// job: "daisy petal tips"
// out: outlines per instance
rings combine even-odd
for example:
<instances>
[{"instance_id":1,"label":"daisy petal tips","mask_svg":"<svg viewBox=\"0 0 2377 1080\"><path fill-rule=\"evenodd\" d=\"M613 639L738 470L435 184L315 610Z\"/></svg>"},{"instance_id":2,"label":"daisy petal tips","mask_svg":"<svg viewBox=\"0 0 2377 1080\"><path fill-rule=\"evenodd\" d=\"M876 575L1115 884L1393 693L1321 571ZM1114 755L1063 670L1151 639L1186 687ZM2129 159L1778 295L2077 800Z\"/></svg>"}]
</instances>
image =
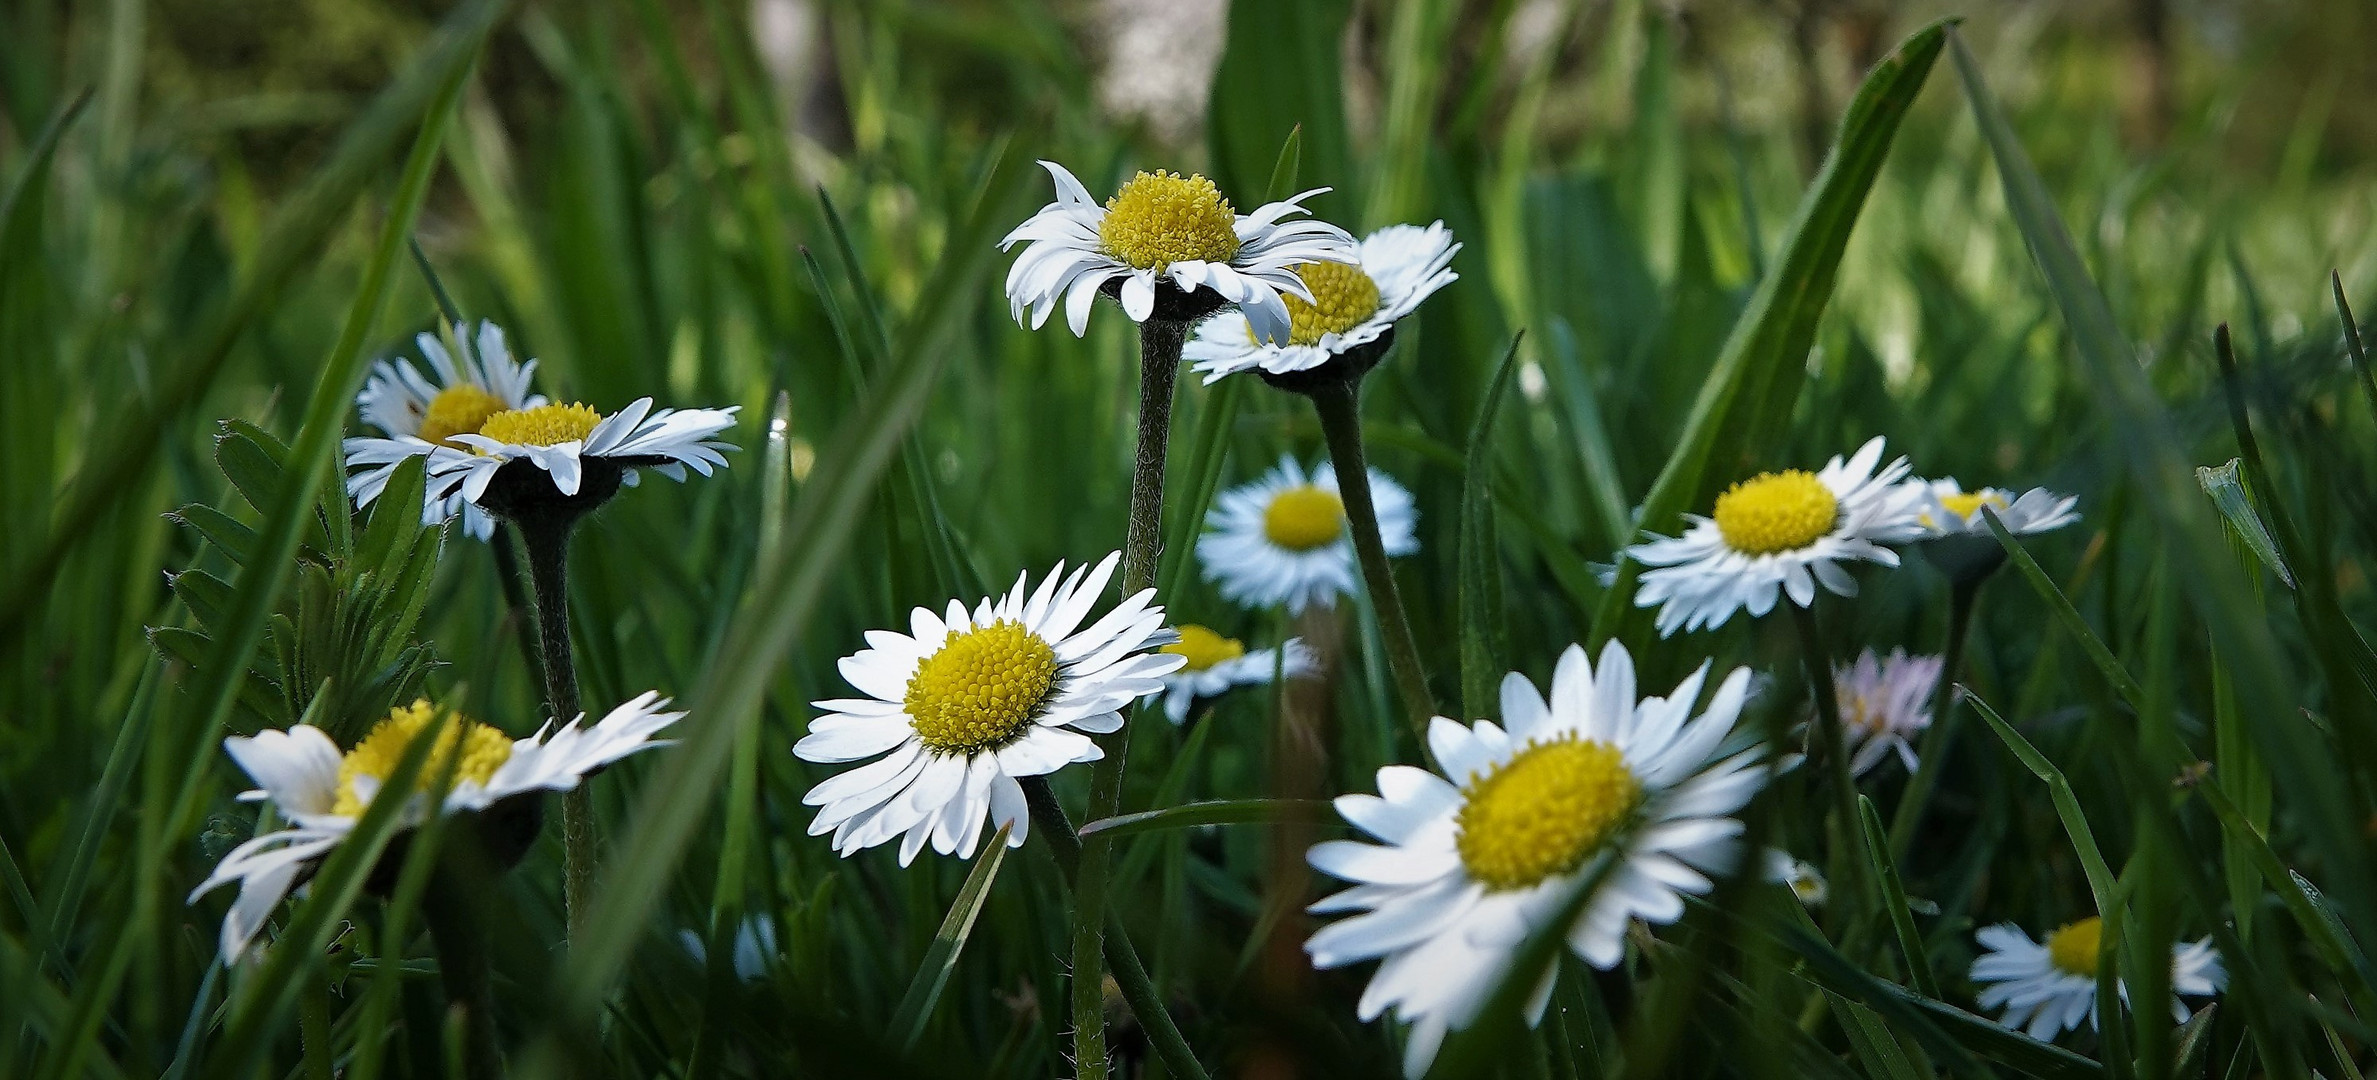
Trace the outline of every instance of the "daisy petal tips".
<instances>
[{"instance_id":1,"label":"daisy petal tips","mask_svg":"<svg viewBox=\"0 0 2377 1080\"><path fill-rule=\"evenodd\" d=\"M1290 293L1283 299L1292 321L1286 341L1260 339L1250 318L1245 312L1224 312L1200 324L1183 355L1209 384L1232 373L1251 370L1274 376L1314 371L1339 358L1375 345L1380 352L1396 322L1415 310L1423 300L1459 277L1448 265L1461 248L1441 221L1428 226L1394 225L1377 231L1360 241L1355 262L1318 262L1301 265L1296 271L1310 292L1309 298Z\"/></svg>"},{"instance_id":2,"label":"daisy petal tips","mask_svg":"<svg viewBox=\"0 0 2377 1080\"><path fill-rule=\"evenodd\" d=\"M1336 226L1310 219L1285 220L1306 212L1301 201L1329 189L1314 189L1241 216L1204 176L1141 171L1101 205L1063 165L1041 161L1054 180L1057 198L1001 239L1000 250L1025 245L1006 277L1006 292L1017 322L1038 330L1061 304L1074 335L1085 335L1089 311L1102 290L1116 297L1134 323L1156 318L1188 321L1233 304L1246 314L1261 340L1285 342L1290 336L1291 317L1282 294L1311 303L1314 294L1295 269L1307 263L1351 263L1358 257L1351 237Z\"/></svg>"},{"instance_id":3,"label":"daisy petal tips","mask_svg":"<svg viewBox=\"0 0 2377 1080\"><path fill-rule=\"evenodd\" d=\"M1507 972L1523 941L1553 923L1602 855L1610 867L1563 933L1570 951L1603 971L1623 959L1626 929L1634 919L1665 925L1683 915L1683 896L1712 890L1712 875L1732 872L1741 823L1731 817L1767 780L1758 749L1725 754L1751 680L1746 667L1729 672L1695 714L1711 669L1705 664L1665 696L1638 697L1631 655L1612 641L1596 665L1572 645L1556 665L1548 698L1521 674L1507 675L1501 690L1502 724L1434 719L1428 741L1444 773L1399 765L1378 771L1378 795L1352 794L1335 801L1341 817L1372 840L1331 841L1311 849L1310 865L1354 886L1311 905L1315 913L1351 913L1314 934L1305 947L1316 967L1335 968L1374 959L1380 962L1357 1006L1364 1022L1391 1011L1410 1027L1403 1067L1408 1077L1424 1074L1448 1031L1469 1027ZM1541 1019L1555 976L1546 972L1529 1003L1529 1022Z\"/></svg>"},{"instance_id":4,"label":"daisy petal tips","mask_svg":"<svg viewBox=\"0 0 2377 1080\"><path fill-rule=\"evenodd\" d=\"M1060 563L1033 589L1027 573L1003 596L982 599L971 611L954 599L940 613L922 606L911 611L910 633L870 631L867 648L841 659L840 671L862 697L815 702L822 711L793 751L805 761L833 764L873 759L818 783L802 800L820 808L808 831L812 836L832 832L834 846L843 856L899 838L899 861L907 866L928 843L939 853L970 857L989 826L1011 825L1010 847L1024 843L1030 824L1019 778L1042 775L1103 756L1092 736L1119 730L1129 703L1164 690L1163 678L1182 667L1187 657L1155 650L1174 641L1150 588L1130 597L1093 622L1089 617L1119 564L1120 552L1068 574Z\"/></svg>"},{"instance_id":5,"label":"daisy petal tips","mask_svg":"<svg viewBox=\"0 0 2377 1080\"><path fill-rule=\"evenodd\" d=\"M2058 928L2043 942L2035 941L2011 922L1982 928L1975 937L1983 952L1972 964L1971 977L1980 987L1976 1001L1984 1010L2001 1010L1998 1023L2041 1041L2051 1041L2064 1031L2098 1024L2096 977L2100 961L2101 919L2092 916ZM2171 980L2173 1020L2185 1022L2190 1012L2178 996L2212 996L2224 988L2227 974L2209 938L2173 946ZM2126 984L2115 983L2122 1001L2128 1001Z\"/></svg>"},{"instance_id":6,"label":"daisy petal tips","mask_svg":"<svg viewBox=\"0 0 2377 1080\"><path fill-rule=\"evenodd\" d=\"M1782 595L1803 608L1813 603L1818 585L1838 595L1856 596L1858 585L1843 564L1860 560L1896 568L1900 556L1882 545L1910 540L1917 532L1912 494L1900 484L1910 469L1904 457L1881 466L1884 441L1877 436L1845 460L1837 455L1817 473L1796 469L1767 473L1738 483L1718 498L1712 516L1686 515L1689 527L1681 538L1660 538L1627 548L1622 554L1646 566L1634 599L1638 607L1661 607L1656 622L1661 635L1721 626L1738 610L1763 617Z\"/></svg>"}]
</instances>

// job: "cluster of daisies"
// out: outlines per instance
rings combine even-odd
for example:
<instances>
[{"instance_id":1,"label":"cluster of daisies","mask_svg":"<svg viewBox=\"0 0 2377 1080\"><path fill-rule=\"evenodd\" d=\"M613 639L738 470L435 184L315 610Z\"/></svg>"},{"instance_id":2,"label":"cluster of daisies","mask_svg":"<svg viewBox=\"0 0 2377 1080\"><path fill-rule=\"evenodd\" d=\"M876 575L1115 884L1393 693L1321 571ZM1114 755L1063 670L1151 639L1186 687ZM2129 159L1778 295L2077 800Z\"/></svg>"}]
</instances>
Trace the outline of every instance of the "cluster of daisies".
<instances>
[{"instance_id":1,"label":"cluster of daisies","mask_svg":"<svg viewBox=\"0 0 2377 1080\"><path fill-rule=\"evenodd\" d=\"M1405 1070L1424 1073L1447 1034L1473 1023L1532 935L1550 931L1596 969L1622 961L1631 927L1668 924L1739 865L1740 811L1788 759L1740 723L1753 675L1709 659L1664 693L1644 692L1628 649L1613 641L1596 656L1570 645L1543 687L1514 672L1501 683L1499 720L1434 718L1425 732L1431 768L1395 764L1376 771L1376 793L1344 794L1334 807L1361 838L1319 843L1309 863L1348 885L1310 908L1333 917L1305 946L1321 969L1376 961L1357 1013L1406 1024ZM855 695L821 701L795 754L840 769L805 794L810 828L845 855L895 841L902 866L925 850L966 858L1001 828L1014 846L1031 833L1031 785L1071 764L1093 761L1143 698L1177 724L1231 689L1314 672L1316 653L1294 637L1258 650L1203 625L1172 625L1151 588L1106 605L1121 555L1020 577L1001 595L912 609L906 627L871 631L838 668ZM1048 162L1057 197L1001 243L1024 246L1005 282L1015 318L1037 329L1061 306L1076 336L1102 294L1135 320L1193 327L1180 358L1211 381L1246 372L1289 391L1361 376L1387 352L1397 322L1454 279L1456 244L1442 224L1389 226L1362 239L1302 215L1309 192L1240 215L1205 177L1140 172L1101 204L1064 168ZM347 441L350 492L362 503L378 498L401 463L424 461L424 522L458 519L472 536L544 504L603 498L647 467L675 478L721 466L734 409L654 410L648 398L609 414L531 393L535 362L515 363L492 325L449 349L424 335L421 365L383 362L362 394L362 416L382 434ZM2074 498L1917 479L1876 440L1818 470L1769 472L1731 486L1680 535L1626 548L1662 638L1814 601L1819 591L1855 596L1854 563L1895 567L1910 544L1951 575L1987 574L1997 553L1982 514L2021 535L2074 522ZM291 824L240 846L199 891L237 880L244 888L222 930L227 958L244 949L270 910L356 824L416 735L437 731L424 781L405 793L407 817L488 810L544 790L570 788L591 771L643 748L678 715L647 693L585 728L580 720L518 741L422 702L394 713L348 751L308 725L228 741L229 751ZM1218 496L1195 552L1222 598L1255 612L1292 617L1362 591L1353 528L1370 526L1388 557L1417 550L1415 500L1387 475L1361 469L1375 525L1349 519L1340 472L1285 457L1259 479ZM2087 918L2036 942L2009 925L1981 931L1980 1003L2041 1040L2094 1018L2098 923ZM1837 672L1836 690L1856 774L1896 759L1909 771L1944 674L1940 658L1867 654ZM2203 941L2175 952L2173 989L2208 994L2222 982L2218 958ZM1814 904L1824 883L1807 865L1770 851L1764 874ZM773 925L735 945L739 972L773 949ZM1557 967L1534 980L1525 1015L1541 1018Z\"/></svg>"}]
</instances>

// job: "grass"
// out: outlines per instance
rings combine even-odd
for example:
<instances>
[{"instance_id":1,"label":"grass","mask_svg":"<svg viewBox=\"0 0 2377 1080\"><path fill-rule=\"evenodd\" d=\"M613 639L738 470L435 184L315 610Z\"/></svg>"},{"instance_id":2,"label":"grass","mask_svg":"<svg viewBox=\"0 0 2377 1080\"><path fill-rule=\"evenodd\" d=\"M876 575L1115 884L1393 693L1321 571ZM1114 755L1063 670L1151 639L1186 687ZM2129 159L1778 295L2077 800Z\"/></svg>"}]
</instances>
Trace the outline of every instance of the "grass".
<instances>
[{"instance_id":1,"label":"grass","mask_svg":"<svg viewBox=\"0 0 2377 1080\"><path fill-rule=\"evenodd\" d=\"M1824 762L1783 775L1744 812L1751 837L1832 869L1832 898L1813 912L1751 878L1727 881L1598 973L1539 933L1520 955L1560 969L1547 1016L1526 1027L1520 978L1435 1063L1438 1076L2335 1077L2366 1073L2376 1026L2377 655L2358 628L2377 613L2377 405L2345 304L2377 305L2368 148L2332 135L2316 92L2276 135L2234 119L2290 62L2258 51L2182 86L2166 141L2143 150L2108 118L2126 58L2055 20L1895 25L1878 65L1835 93L1827 158L1805 148L1794 99L1740 73L1782 30L1741 11L1679 25L1659 5L1235 4L1203 126L1178 146L1101 110L1079 25L1034 4L821 3L822 73L794 112L736 4L454 5L428 34L393 41L387 84L358 100L177 101L147 4L121 0L96 12L28 4L0 35L0 506L0 925L0 1075L418 1077L467 1067L474 1033L448 1011L441 888L488 926L497 1040L518 1075L1066 1076L1074 1071L1070 855L1042 829L1005 858L834 856L799 797L829 772L790 753L866 630L1122 544L1138 398L1134 328L1108 303L1083 338L1013 325L995 241L1046 199L1045 157L1103 191L1137 167L1203 169L1241 206L1324 185L1314 210L1353 229L1441 218L1464 242L1455 283L1407 320L1360 402L1368 458L1416 494L1421 548L1395 569L1439 709L1491 717L1504 671L1543 680L1569 642L1624 641L1660 687L1711 657L1770 677L1745 724L1782 740L1812 709L1797 637L1781 616L1660 640L1612 553L1760 469L1814 465L1879 433L1924 474L2078 494L2077 527L2003 541L2010 565L1978 592L1955 707L1925 753L1920 812L1901 825L1902 770L1868 775L1843 822ZM309 717L346 737L416 686L518 736L542 719L532 617L497 547L342 508L329 481L365 366L457 314L504 323L548 393L597 404L742 405L729 470L631 489L580 528L570 569L579 684L592 712L656 688L691 710L672 747L612 767L590 785L606 853L582 940L566 950L558 824L509 873L474 879L423 857L375 884L374 850L467 851L470 834L373 818L273 921L260 962L214 963L228 891L184 903L227 849L263 826L220 739ZM1157 580L1170 613L1261 645L1296 633L1325 657L1324 678L1226 696L1193 728L1135 717L1111 847L1107 903L1200 1066L1210 1075L1394 1075L1401 1035L1354 1016L1367 967L1316 973L1300 950L1326 887L1302 852L1346 831L1319 800L1374 788L1380 765L1424 762L1366 601L1296 618L1234 609L1200 576L1193 541L1215 491L1324 446L1310 406L1241 377L1179 390ZM2102 912L2106 1028L2043 1043L1992 1024L1974 1002L1974 929L2008 920L2035 934ZM1951 631L1948 581L1914 556L1818 611L1828 651L1941 651ZM2164 999L2169 944L2212 936L2230 988L2187 1023L2116 1001ZM1119 1076L1179 1076L1116 987L1101 996ZM734 939L755 918L773 926L756 978L737 972ZM299 116L304 132L208 129L203 116ZM1082 826L1091 769L1065 769L1052 787ZM1552 50L1527 52L1510 23L1550 12Z\"/></svg>"}]
</instances>

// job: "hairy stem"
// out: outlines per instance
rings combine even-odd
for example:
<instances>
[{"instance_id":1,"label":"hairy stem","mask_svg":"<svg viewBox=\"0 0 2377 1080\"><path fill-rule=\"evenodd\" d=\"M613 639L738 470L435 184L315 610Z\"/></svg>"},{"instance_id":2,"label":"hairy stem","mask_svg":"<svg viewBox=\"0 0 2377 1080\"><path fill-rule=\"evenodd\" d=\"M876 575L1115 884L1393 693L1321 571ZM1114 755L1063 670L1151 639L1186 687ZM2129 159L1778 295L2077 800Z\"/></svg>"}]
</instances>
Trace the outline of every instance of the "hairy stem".
<instances>
[{"instance_id":1,"label":"hairy stem","mask_svg":"<svg viewBox=\"0 0 2377 1080\"><path fill-rule=\"evenodd\" d=\"M1918 768L1911 774L1894 813L1889 833L1889 843L1894 859L1903 859L1934 790L1947 749L1951 744L1957 715L1954 706L1954 693L1980 587L1985 578L1959 579L1952 586L1949 623L1940 672L1931 701L1931 717L1916 756Z\"/></svg>"},{"instance_id":2,"label":"hairy stem","mask_svg":"<svg viewBox=\"0 0 2377 1080\"><path fill-rule=\"evenodd\" d=\"M566 581L567 548L575 521L558 517L528 517L518 523L526 553L538 617L538 638L548 707L556 724L567 724L581 714L581 707L571 648ZM582 938L597 864L597 838L588 784L580 783L563 796L564 896L569 939L573 944Z\"/></svg>"},{"instance_id":3,"label":"hairy stem","mask_svg":"<svg viewBox=\"0 0 2377 1080\"><path fill-rule=\"evenodd\" d=\"M1161 549L1163 485L1174 389L1188 325L1178 321L1151 319L1141 324L1140 402L1138 433L1121 578L1122 595L1130 596L1153 585ZM1101 837L1082 843L1075 883L1072 1002L1076 1071L1083 1080L1103 1080L1110 1075L1103 1017L1104 932L1112 861L1110 842ZM1105 754L1093 770L1089 812L1093 819L1113 816L1119 809L1129 733L1127 727L1101 741Z\"/></svg>"},{"instance_id":4,"label":"hairy stem","mask_svg":"<svg viewBox=\"0 0 2377 1080\"><path fill-rule=\"evenodd\" d=\"M1184 1080L1206 1080L1207 1076L1171 1015L1117 915L1109 911L1105 949L1123 997L1148 1034L1157 1055L1169 1073ZM1084 846L1043 775L1019 779L1029 805L1033 826L1044 838L1061 871L1070 876L1076 874Z\"/></svg>"},{"instance_id":5,"label":"hairy stem","mask_svg":"<svg viewBox=\"0 0 2377 1080\"><path fill-rule=\"evenodd\" d=\"M1378 618L1391 673L1403 702L1408 720L1424 749L1428 724L1436 714L1417 644L1384 548L1371 493L1358 412L1358 377L1327 382L1310 390L1338 482L1338 488L1365 581Z\"/></svg>"}]
</instances>

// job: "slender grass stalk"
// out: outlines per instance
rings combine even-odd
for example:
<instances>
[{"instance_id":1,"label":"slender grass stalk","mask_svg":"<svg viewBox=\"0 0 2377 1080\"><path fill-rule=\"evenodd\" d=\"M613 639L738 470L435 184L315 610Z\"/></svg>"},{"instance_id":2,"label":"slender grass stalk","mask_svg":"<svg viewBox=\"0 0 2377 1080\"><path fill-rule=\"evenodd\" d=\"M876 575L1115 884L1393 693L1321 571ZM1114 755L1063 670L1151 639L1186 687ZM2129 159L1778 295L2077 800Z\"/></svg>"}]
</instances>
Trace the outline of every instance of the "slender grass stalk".
<instances>
[{"instance_id":1,"label":"slender grass stalk","mask_svg":"<svg viewBox=\"0 0 2377 1080\"><path fill-rule=\"evenodd\" d=\"M1888 840L1893 859L1904 859L1915 829L1935 789L1946 750L1952 743L1958 716L1954 707L1954 688L1958 683L1961 663L1984 578L1956 579L1952 585L1948 632L1942 654L1941 669L1931 698L1931 718L1917 754L1918 767L1910 776L1892 818Z\"/></svg>"},{"instance_id":2,"label":"slender grass stalk","mask_svg":"<svg viewBox=\"0 0 2377 1080\"><path fill-rule=\"evenodd\" d=\"M504 1075L501 1052L496 1039L490 966L487 950L487 930L470 892L450 881L441 881L422 896L422 912L438 954L441 980L452 1009L460 1014L463 1033L464 1074L472 1080L491 1080Z\"/></svg>"},{"instance_id":3,"label":"slender grass stalk","mask_svg":"<svg viewBox=\"0 0 2377 1080\"><path fill-rule=\"evenodd\" d=\"M1831 660L1813 606L1802 606L1786 602L1795 620L1816 714L1812 732L1817 754L1825 761L1834 814L1830 874L1844 886L1827 910L1834 924L1830 929L1837 935L1849 924L1855 911L1867 902L1867 857L1857 804L1857 789L1846 746L1846 732L1839 708Z\"/></svg>"},{"instance_id":4,"label":"slender grass stalk","mask_svg":"<svg viewBox=\"0 0 2377 1080\"><path fill-rule=\"evenodd\" d=\"M1175 385L1189 323L1182 321L1152 318L1140 324L1141 345L1139 425L1121 577L1121 593L1127 597L1154 585L1162 547L1162 507L1165 466ZM1085 1080L1103 1080L1109 1073L1103 1015L1104 928L1112 866L1111 841L1098 836L1080 844L1079 868L1075 875L1072 1004L1076 1071ZM1089 814L1093 820L1118 814L1130 731L1127 723L1123 730L1103 740L1105 755L1093 769Z\"/></svg>"},{"instance_id":5,"label":"slender grass stalk","mask_svg":"<svg viewBox=\"0 0 2377 1080\"><path fill-rule=\"evenodd\" d=\"M1359 419L1359 375L1315 385L1307 392L1314 404L1338 479L1338 487L1366 585L1377 613L1389 666L1410 723L1425 748L1427 724L1436 714L1413 632L1385 551L1370 490Z\"/></svg>"},{"instance_id":6,"label":"slender grass stalk","mask_svg":"<svg viewBox=\"0 0 2377 1080\"><path fill-rule=\"evenodd\" d=\"M515 522L523 541L538 618L538 635L545 692L554 723L567 724L581 711L571 646L566 583L567 550L576 519L562 515L530 515ZM583 935L598 858L598 843L589 788L583 781L563 795L564 897L569 941L574 945Z\"/></svg>"}]
</instances>

